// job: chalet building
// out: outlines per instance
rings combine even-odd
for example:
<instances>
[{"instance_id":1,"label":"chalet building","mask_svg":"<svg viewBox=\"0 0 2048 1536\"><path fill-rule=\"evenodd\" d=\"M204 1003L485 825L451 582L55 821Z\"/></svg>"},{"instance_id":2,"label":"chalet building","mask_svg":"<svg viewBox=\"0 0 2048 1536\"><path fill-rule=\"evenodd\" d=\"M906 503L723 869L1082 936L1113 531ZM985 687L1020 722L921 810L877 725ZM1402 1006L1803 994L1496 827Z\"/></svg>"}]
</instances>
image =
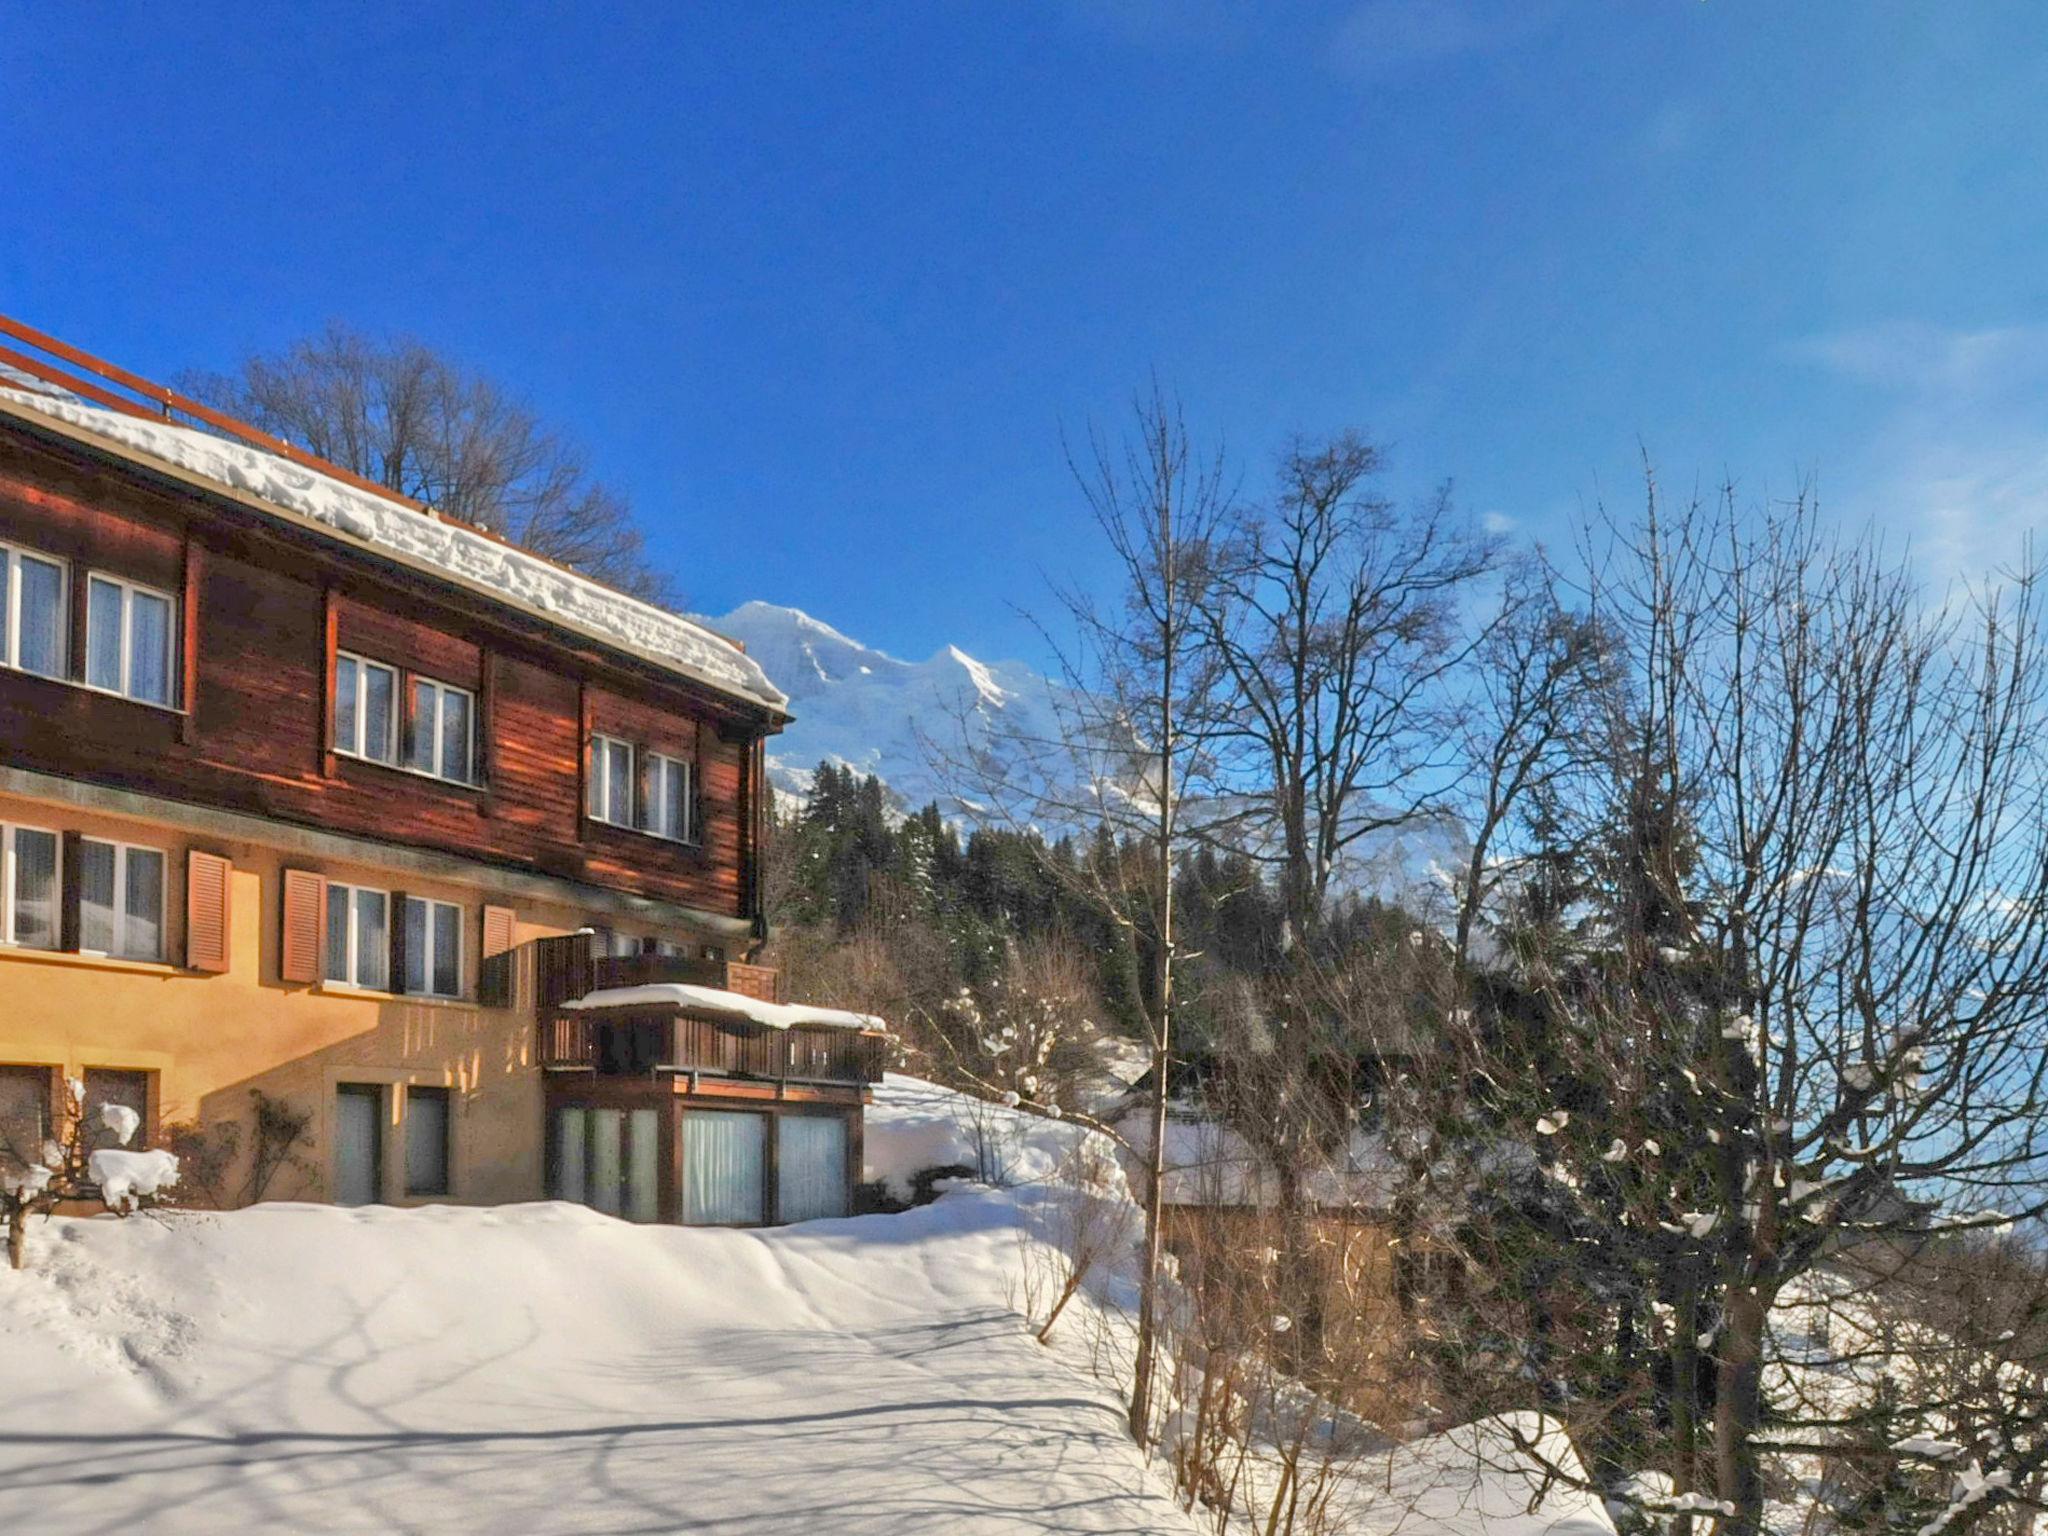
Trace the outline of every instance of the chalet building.
<instances>
[{"instance_id":1,"label":"chalet building","mask_svg":"<svg viewBox=\"0 0 2048 1536\"><path fill-rule=\"evenodd\" d=\"M878 1020L783 1002L775 973L748 963L762 939L763 740L787 723L784 698L737 645L348 474L16 323L0 319L0 1160L30 1161L67 1112L66 1079L82 1079L86 1101L131 1105L153 1141L172 1131L233 1154L215 1176L215 1195L234 1204L258 1193L259 1102L307 1123L262 1194L353 1203L577 1201L636 1220L753 1225L847 1212L860 1168L862 1107L884 1059Z\"/></svg>"}]
</instances>

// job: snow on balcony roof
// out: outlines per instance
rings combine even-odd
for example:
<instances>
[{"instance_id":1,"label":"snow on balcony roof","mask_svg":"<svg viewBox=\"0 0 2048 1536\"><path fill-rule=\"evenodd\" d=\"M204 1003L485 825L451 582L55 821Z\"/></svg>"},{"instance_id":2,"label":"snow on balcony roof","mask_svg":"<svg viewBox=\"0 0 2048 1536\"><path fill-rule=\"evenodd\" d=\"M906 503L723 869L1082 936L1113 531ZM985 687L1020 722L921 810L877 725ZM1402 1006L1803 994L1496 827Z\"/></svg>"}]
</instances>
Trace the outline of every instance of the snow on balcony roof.
<instances>
[{"instance_id":1,"label":"snow on balcony roof","mask_svg":"<svg viewBox=\"0 0 2048 1536\"><path fill-rule=\"evenodd\" d=\"M510 604L534 611L565 628L601 640L714 689L782 710L788 702L756 662L732 643L697 624L486 535L354 487L285 458L202 431L116 413L45 392L0 386L0 402L34 411L132 451L296 514L336 535L355 538L413 566L431 568Z\"/></svg>"},{"instance_id":2,"label":"snow on balcony roof","mask_svg":"<svg viewBox=\"0 0 2048 1536\"><path fill-rule=\"evenodd\" d=\"M564 1009L591 1009L634 1006L671 1006L740 1017L748 1021L781 1030L803 1025L870 1031L882 1031L886 1026L879 1017L843 1010L767 1002L739 993L688 983L659 983L602 989L560 1004Z\"/></svg>"}]
</instances>

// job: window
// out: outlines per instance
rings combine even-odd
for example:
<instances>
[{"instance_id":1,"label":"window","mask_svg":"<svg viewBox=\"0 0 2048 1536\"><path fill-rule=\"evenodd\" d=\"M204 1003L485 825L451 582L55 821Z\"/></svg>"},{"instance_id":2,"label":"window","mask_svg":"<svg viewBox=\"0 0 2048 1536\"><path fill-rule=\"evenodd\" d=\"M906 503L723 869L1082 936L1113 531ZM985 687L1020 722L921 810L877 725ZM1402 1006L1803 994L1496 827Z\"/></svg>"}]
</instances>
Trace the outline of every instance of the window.
<instances>
[{"instance_id":1,"label":"window","mask_svg":"<svg viewBox=\"0 0 2048 1536\"><path fill-rule=\"evenodd\" d=\"M0 663L44 676L62 677L66 669L66 571L62 562L16 549L0 546Z\"/></svg>"},{"instance_id":2,"label":"window","mask_svg":"<svg viewBox=\"0 0 2048 1536\"><path fill-rule=\"evenodd\" d=\"M687 761L651 753L647 757L647 803L642 809L642 829L655 835L679 841L695 841L695 829L692 822L691 776L693 765Z\"/></svg>"},{"instance_id":3,"label":"window","mask_svg":"<svg viewBox=\"0 0 2048 1536\"><path fill-rule=\"evenodd\" d=\"M339 1084L335 1093L334 1200L340 1205L365 1205L382 1200L382 1147L384 1090L376 1084Z\"/></svg>"},{"instance_id":4,"label":"window","mask_svg":"<svg viewBox=\"0 0 2048 1536\"><path fill-rule=\"evenodd\" d=\"M79 844L80 950L85 952L139 960L161 960L164 954L163 925L166 856L159 850L87 839Z\"/></svg>"},{"instance_id":5,"label":"window","mask_svg":"<svg viewBox=\"0 0 2048 1536\"><path fill-rule=\"evenodd\" d=\"M462 908L455 904L410 897L405 902L404 991L416 995L455 997L461 996L461 950Z\"/></svg>"},{"instance_id":6,"label":"window","mask_svg":"<svg viewBox=\"0 0 2048 1536\"><path fill-rule=\"evenodd\" d=\"M59 892L59 840L56 832L10 825L0 841L0 939L24 947L54 949L58 942Z\"/></svg>"},{"instance_id":7,"label":"window","mask_svg":"<svg viewBox=\"0 0 2048 1536\"><path fill-rule=\"evenodd\" d=\"M336 657L334 738L336 750L353 756L393 764L397 759L396 705L398 677L394 668L343 652Z\"/></svg>"},{"instance_id":8,"label":"window","mask_svg":"<svg viewBox=\"0 0 2048 1536\"><path fill-rule=\"evenodd\" d=\"M411 681L411 738L408 765L418 771L465 784L472 782L474 700L467 691L421 677Z\"/></svg>"},{"instance_id":9,"label":"window","mask_svg":"<svg viewBox=\"0 0 2048 1536\"><path fill-rule=\"evenodd\" d=\"M765 1218L766 1117L755 1113L694 1110L683 1112L682 1221L687 1224L722 1225L761 1223Z\"/></svg>"},{"instance_id":10,"label":"window","mask_svg":"<svg viewBox=\"0 0 2048 1536\"><path fill-rule=\"evenodd\" d=\"M849 1214L847 1125L840 1115L790 1114L777 1117L777 1174L778 1220L794 1222Z\"/></svg>"},{"instance_id":11,"label":"window","mask_svg":"<svg viewBox=\"0 0 2048 1536\"><path fill-rule=\"evenodd\" d=\"M450 1191L449 1165L450 1093L446 1087L408 1087L405 1098L406 1192L409 1196L447 1195Z\"/></svg>"},{"instance_id":12,"label":"window","mask_svg":"<svg viewBox=\"0 0 2048 1536\"><path fill-rule=\"evenodd\" d=\"M83 1103L89 1140L94 1150L124 1145L120 1137L104 1124L101 1107L110 1104L128 1108L136 1117L138 1129L128 1144L139 1148L149 1135L149 1072L88 1067L83 1074Z\"/></svg>"},{"instance_id":13,"label":"window","mask_svg":"<svg viewBox=\"0 0 2048 1536\"><path fill-rule=\"evenodd\" d=\"M631 826L633 822L633 751L628 743L614 738L593 735L591 742L589 772L588 813L592 819L620 826Z\"/></svg>"},{"instance_id":14,"label":"window","mask_svg":"<svg viewBox=\"0 0 2048 1536\"><path fill-rule=\"evenodd\" d=\"M591 931L590 951L594 958L630 958L644 953L646 941L641 937L606 928L596 928Z\"/></svg>"},{"instance_id":15,"label":"window","mask_svg":"<svg viewBox=\"0 0 2048 1536\"><path fill-rule=\"evenodd\" d=\"M389 895L385 892L330 882L327 887L326 980L331 983L380 991L388 989L390 951L389 928Z\"/></svg>"},{"instance_id":16,"label":"window","mask_svg":"<svg viewBox=\"0 0 2048 1536\"><path fill-rule=\"evenodd\" d=\"M173 703L174 622L175 602L170 596L115 578L96 574L88 581L86 682L89 686L146 702L167 706Z\"/></svg>"},{"instance_id":17,"label":"window","mask_svg":"<svg viewBox=\"0 0 2048 1536\"><path fill-rule=\"evenodd\" d=\"M48 1066L0 1065L0 1172L15 1171L43 1161L43 1145L52 1138L51 1107L56 1069Z\"/></svg>"}]
</instances>

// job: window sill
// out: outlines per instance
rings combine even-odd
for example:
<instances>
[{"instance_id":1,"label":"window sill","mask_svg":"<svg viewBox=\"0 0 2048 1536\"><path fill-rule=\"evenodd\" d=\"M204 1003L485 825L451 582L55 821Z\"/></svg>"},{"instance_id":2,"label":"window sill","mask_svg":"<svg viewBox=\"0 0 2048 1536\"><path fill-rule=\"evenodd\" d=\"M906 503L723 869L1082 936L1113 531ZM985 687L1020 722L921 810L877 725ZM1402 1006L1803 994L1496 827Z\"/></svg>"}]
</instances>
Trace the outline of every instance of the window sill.
<instances>
[{"instance_id":1,"label":"window sill","mask_svg":"<svg viewBox=\"0 0 2048 1536\"><path fill-rule=\"evenodd\" d=\"M393 1002L411 1005L445 1008L476 1009L484 1006L472 998L398 992L367 988L332 980L322 980L315 989L321 994L338 998L382 1003Z\"/></svg>"},{"instance_id":2,"label":"window sill","mask_svg":"<svg viewBox=\"0 0 2048 1536\"><path fill-rule=\"evenodd\" d=\"M135 960L105 955L31 947L13 944L0 944L0 958L44 964L156 977L175 977L208 974L191 971L166 961Z\"/></svg>"},{"instance_id":3,"label":"window sill","mask_svg":"<svg viewBox=\"0 0 2048 1536\"><path fill-rule=\"evenodd\" d=\"M608 832L621 833L653 841L701 855L705 849L701 838L692 840L673 837L636 826L614 822L585 814L586 827Z\"/></svg>"},{"instance_id":4,"label":"window sill","mask_svg":"<svg viewBox=\"0 0 2048 1536\"><path fill-rule=\"evenodd\" d=\"M46 674L15 666L0 664L0 674L49 684L75 692L120 702L175 719L187 718L190 712L185 707L141 699L66 676Z\"/></svg>"},{"instance_id":5,"label":"window sill","mask_svg":"<svg viewBox=\"0 0 2048 1536\"><path fill-rule=\"evenodd\" d=\"M456 780L406 765L363 756L337 748L334 755L342 762L361 765L454 790L480 796L486 793L487 786L479 782Z\"/></svg>"}]
</instances>

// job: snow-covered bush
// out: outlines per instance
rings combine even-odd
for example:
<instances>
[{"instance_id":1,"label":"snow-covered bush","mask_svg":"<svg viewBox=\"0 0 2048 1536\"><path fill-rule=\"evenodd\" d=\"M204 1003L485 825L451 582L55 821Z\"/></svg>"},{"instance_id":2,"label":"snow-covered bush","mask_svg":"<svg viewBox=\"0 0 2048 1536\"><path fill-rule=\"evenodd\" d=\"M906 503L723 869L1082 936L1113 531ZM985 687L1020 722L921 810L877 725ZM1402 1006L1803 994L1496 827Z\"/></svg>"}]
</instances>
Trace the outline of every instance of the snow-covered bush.
<instances>
[{"instance_id":1,"label":"snow-covered bush","mask_svg":"<svg viewBox=\"0 0 2048 1536\"><path fill-rule=\"evenodd\" d=\"M46 1219L63 1204L98 1203L121 1215L154 1203L179 1181L179 1159L163 1149L132 1149L128 1146L140 1128L140 1117L128 1106L104 1102L88 1114L82 1080L70 1079L66 1082L64 1139L46 1141L39 1149L0 1147L0 1221L7 1229L9 1264L18 1271L27 1265L27 1220L38 1213ZM93 1144L102 1130L114 1138L118 1146L96 1148Z\"/></svg>"}]
</instances>

